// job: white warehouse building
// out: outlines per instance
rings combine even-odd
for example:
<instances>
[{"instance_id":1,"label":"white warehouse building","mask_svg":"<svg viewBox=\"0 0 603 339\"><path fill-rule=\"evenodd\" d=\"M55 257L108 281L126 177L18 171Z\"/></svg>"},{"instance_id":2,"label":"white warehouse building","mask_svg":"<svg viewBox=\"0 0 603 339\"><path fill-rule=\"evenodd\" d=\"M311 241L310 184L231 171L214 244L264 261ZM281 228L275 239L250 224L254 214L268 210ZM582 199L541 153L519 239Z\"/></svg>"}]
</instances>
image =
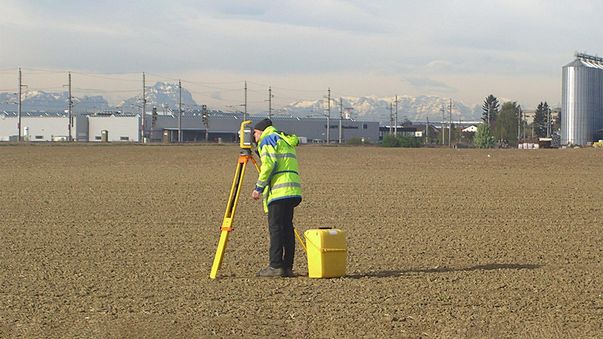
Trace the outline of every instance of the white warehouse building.
<instances>
[{"instance_id":1,"label":"white warehouse building","mask_svg":"<svg viewBox=\"0 0 603 339\"><path fill-rule=\"evenodd\" d=\"M69 120L66 115L46 113L41 115L34 115L24 114L21 118L21 133L24 141L29 141L47 142L50 141L67 141L69 136ZM16 114L6 113L0 113L0 141L17 141L18 137L18 118ZM75 135L76 123L74 119L72 130L73 135Z\"/></svg>"},{"instance_id":2,"label":"white warehouse building","mask_svg":"<svg viewBox=\"0 0 603 339\"><path fill-rule=\"evenodd\" d=\"M207 140L211 142L235 142L241 121L240 116L235 114L215 114L210 116L207 128L200 114L183 115L181 119L173 115L162 115L154 116L147 114L145 124L145 136L149 142L177 142L179 131L182 131L182 142L199 142ZM127 114L107 111L89 115L75 115L71 129L72 140L79 142L129 142L140 143L142 139L141 115ZM62 113L28 113L22 115L21 134L26 142L68 141L70 134L67 115ZM297 135L311 142L325 142L327 125L324 118L306 118L272 117L278 128ZM342 142L355 138L377 143L379 139L379 123L344 119L341 123L341 136ZM18 138L17 115L13 112L0 113L0 141L16 142ZM329 125L331 142L337 142L339 137L339 120L333 119ZM249 116L255 123L263 118L259 116Z\"/></svg>"},{"instance_id":3,"label":"white warehouse building","mask_svg":"<svg viewBox=\"0 0 603 339\"><path fill-rule=\"evenodd\" d=\"M136 115L104 115L82 115L74 116L71 134L73 140L81 142L98 142L102 141L103 130L108 142L140 142L140 117ZM21 134L24 141L31 142L69 141L69 118L63 113L24 113L21 117ZM0 141L18 142L18 115L13 112L2 112L0 116Z\"/></svg>"},{"instance_id":4,"label":"white warehouse building","mask_svg":"<svg viewBox=\"0 0 603 339\"><path fill-rule=\"evenodd\" d=\"M125 116L117 115L91 115L87 117L88 119L88 142L98 142L102 141L103 130L109 142L140 142L140 115L133 116L129 115Z\"/></svg>"}]
</instances>

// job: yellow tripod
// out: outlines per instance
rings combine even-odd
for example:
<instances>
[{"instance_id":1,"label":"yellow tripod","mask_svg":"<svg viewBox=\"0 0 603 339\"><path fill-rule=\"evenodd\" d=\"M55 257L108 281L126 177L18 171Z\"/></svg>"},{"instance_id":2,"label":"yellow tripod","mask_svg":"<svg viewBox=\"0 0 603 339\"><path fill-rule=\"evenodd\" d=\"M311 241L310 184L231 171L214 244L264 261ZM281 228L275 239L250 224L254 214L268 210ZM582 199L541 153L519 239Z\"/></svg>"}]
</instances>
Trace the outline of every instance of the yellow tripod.
<instances>
[{"instance_id":1,"label":"yellow tripod","mask_svg":"<svg viewBox=\"0 0 603 339\"><path fill-rule=\"evenodd\" d=\"M222 262L228 239L229 234L233 229L232 227L237 204L241 189L247 164L251 160L259 174L260 169L252 154L252 131L250 127L251 121L247 120L241 123L240 132L240 153L237 161L237 165L231 188L226 210L221 228L221 234L211 270L210 278L215 279ZM301 243L305 252L306 248L296 230L295 231L296 237Z\"/></svg>"}]
</instances>

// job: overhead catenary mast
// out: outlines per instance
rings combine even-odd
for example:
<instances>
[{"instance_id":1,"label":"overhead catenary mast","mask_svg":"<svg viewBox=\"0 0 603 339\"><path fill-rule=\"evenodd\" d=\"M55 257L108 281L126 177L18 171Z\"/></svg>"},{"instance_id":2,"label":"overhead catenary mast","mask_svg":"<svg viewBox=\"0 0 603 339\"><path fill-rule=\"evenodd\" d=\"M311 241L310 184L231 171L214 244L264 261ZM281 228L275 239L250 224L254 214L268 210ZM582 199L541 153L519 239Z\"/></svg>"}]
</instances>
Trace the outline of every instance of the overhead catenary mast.
<instances>
[{"instance_id":1,"label":"overhead catenary mast","mask_svg":"<svg viewBox=\"0 0 603 339\"><path fill-rule=\"evenodd\" d=\"M248 99L247 86L247 82L245 79L244 90L244 107L243 120L244 122L247 118L247 107Z\"/></svg>"},{"instance_id":2,"label":"overhead catenary mast","mask_svg":"<svg viewBox=\"0 0 603 339\"><path fill-rule=\"evenodd\" d=\"M73 141L72 134L73 119L72 110L73 105L72 94L72 85L71 72L69 72L68 75L68 140L69 142Z\"/></svg>"},{"instance_id":3,"label":"overhead catenary mast","mask_svg":"<svg viewBox=\"0 0 603 339\"><path fill-rule=\"evenodd\" d=\"M182 88L180 79L178 83L179 93L179 99L178 108L179 106L178 113L179 111L178 120L178 139L179 143L182 143L183 139L182 134Z\"/></svg>"},{"instance_id":4,"label":"overhead catenary mast","mask_svg":"<svg viewBox=\"0 0 603 339\"><path fill-rule=\"evenodd\" d=\"M517 110L517 119L518 123L517 138L517 142L519 145L521 138L521 131L522 113L521 107L522 106L518 105Z\"/></svg>"},{"instance_id":5,"label":"overhead catenary mast","mask_svg":"<svg viewBox=\"0 0 603 339\"><path fill-rule=\"evenodd\" d=\"M21 68L18 68L18 92L17 96L18 96L17 100L18 108L18 121L17 125L18 131L18 142L22 142L22 125L21 127L22 121L22 86L23 88L22 81L22 73Z\"/></svg>"},{"instance_id":6,"label":"overhead catenary mast","mask_svg":"<svg viewBox=\"0 0 603 339\"><path fill-rule=\"evenodd\" d=\"M429 116L427 116L426 121L426 126L425 130L426 136L426 142L429 143Z\"/></svg>"},{"instance_id":7,"label":"overhead catenary mast","mask_svg":"<svg viewBox=\"0 0 603 339\"><path fill-rule=\"evenodd\" d=\"M327 108L327 113L326 120L327 118L326 135L326 143L329 144L330 142L330 124L331 104L331 91L329 87L328 89L328 96L327 101L328 99Z\"/></svg>"},{"instance_id":8,"label":"overhead catenary mast","mask_svg":"<svg viewBox=\"0 0 603 339\"><path fill-rule=\"evenodd\" d=\"M272 119L272 99L273 97L271 87L270 85L268 90L269 92L269 100L268 98L269 105L268 118L271 119Z\"/></svg>"},{"instance_id":9,"label":"overhead catenary mast","mask_svg":"<svg viewBox=\"0 0 603 339\"><path fill-rule=\"evenodd\" d=\"M394 133L397 137L398 117L398 104L399 102L397 94L395 97L395 102L394 100L395 106L395 116L394 129Z\"/></svg>"},{"instance_id":10,"label":"overhead catenary mast","mask_svg":"<svg viewBox=\"0 0 603 339\"><path fill-rule=\"evenodd\" d=\"M145 131L145 124L146 104L147 103L146 96L146 85L145 74L143 71L142 76L142 103L141 122L141 126L140 124L141 130L141 138L140 142L144 143Z\"/></svg>"},{"instance_id":11,"label":"overhead catenary mast","mask_svg":"<svg viewBox=\"0 0 603 339\"><path fill-rule=\"evenodd\" d=\"M552 111L550 107L547 107L547 138L549 138L551 137L552 127L552 115L551 113Z\"/></svg>"},{"instance_id":12,"label":"overhead catenary mast","mask_svg":"<svg viewBox=\"0 0 603 339\"><path fill-rule=\"evenodd\" d=\"M450 99L449 108L449 113L448 136L448 143L449 147L452 147L451 142L451 137L452 113L452 99Z\"/></svg>"},{"instance_id":13,"label":"overhead catenary mast","mask_svg":"<svg viewBox=\"0 0 603 339\"><path fill-rule=\"evenodd\" d=\"M343 140L343 131L342 127L343 111L343 102L341 96L340 99L340 113L339 124L339 128L338 143L341 144L342 144Z\"/></svg>"},{"instance_id":14,"label":"overhead catenary mast","mask_svg":"<svg viewBox=\"0 0 603 339\"><path fill-rule=\"evenodd\" d=\"M442 115L441 125L442 145L446 144L445 143L444 125L445 115L445 107L442 103L441 111Z\"/></svg>"},{"instance_id":15,"label":"overhead catenary mast","mask_svg":"<svg viewBox=\"0 0 603 339\"><path fill-rule=\"evenodd\" d=\"M390 122L389 133L392 134L393 134L394 117L393 114L393 106L391 102L390 103L389 107L390 113Z\"/></svg>"}]
</instances>

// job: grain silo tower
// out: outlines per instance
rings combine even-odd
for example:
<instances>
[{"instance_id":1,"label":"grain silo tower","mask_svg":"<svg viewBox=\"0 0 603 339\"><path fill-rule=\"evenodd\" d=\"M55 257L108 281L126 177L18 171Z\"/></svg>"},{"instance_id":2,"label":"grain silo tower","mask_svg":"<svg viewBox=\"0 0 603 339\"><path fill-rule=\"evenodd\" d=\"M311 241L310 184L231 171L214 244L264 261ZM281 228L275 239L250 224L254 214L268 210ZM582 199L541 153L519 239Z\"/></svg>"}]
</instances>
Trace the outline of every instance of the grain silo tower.
<instances>
[{"instance_id":1,"label":"grain silo tower","mask_svg":"<svg viewBox=\"0 0 603 339\"><path fill-rule=\"evenodd\" d=\"M564 66L563 70L561 126L561 145L584 145L590 142L603 138L603 58L580 53L576 53L576 60Z\"/></svg>"}]
</instances>

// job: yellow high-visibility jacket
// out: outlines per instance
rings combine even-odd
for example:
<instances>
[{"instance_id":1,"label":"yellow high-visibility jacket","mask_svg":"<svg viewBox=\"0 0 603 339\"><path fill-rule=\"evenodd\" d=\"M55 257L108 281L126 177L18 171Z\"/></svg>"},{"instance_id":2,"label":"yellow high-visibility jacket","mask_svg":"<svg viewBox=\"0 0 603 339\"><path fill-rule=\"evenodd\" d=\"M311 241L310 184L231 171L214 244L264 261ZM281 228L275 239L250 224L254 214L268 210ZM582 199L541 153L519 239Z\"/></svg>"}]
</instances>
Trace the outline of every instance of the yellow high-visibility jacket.
<instances>
[{"instance_id":1,"label":"yellow high-visibility jacket","mask_svg":"<svg viewBox=\"0 0 603 339\"><path fill-rule=\"evenodd\" d=\"M260 155L261 162L260 173L257 181L255 190L263 194L263 198L264 212L268 211L267 206L272 202L280 199L302 197L301 183L296 152L295 148L298 144L298 138L293 135L287 135L281 132L279 133L273 126L269 126L263 132L260 137L258 144L258 151Z\"/></svg>"}]
</instances>

